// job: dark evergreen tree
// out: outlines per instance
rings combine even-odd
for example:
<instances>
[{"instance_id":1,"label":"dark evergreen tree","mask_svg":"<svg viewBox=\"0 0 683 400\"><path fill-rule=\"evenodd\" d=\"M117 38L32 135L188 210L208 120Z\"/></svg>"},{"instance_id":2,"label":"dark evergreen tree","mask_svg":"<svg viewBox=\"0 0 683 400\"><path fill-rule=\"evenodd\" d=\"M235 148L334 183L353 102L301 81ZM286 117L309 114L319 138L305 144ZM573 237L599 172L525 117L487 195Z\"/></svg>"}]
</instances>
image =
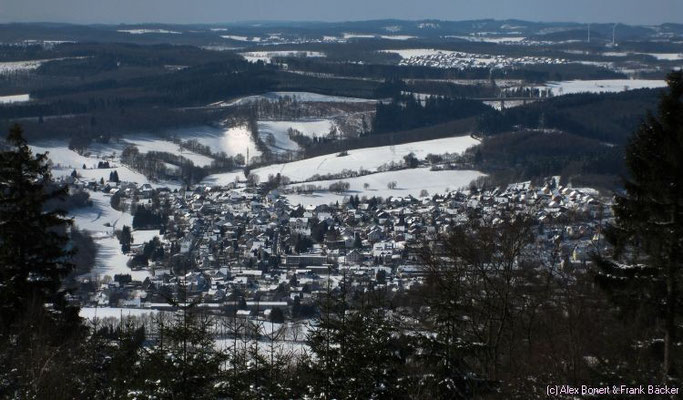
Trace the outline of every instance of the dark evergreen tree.
<instances>
[{"instance_id":1,"label":"dark evergreen tree","mask_svg":"<svg viewBox=\"0 0 683 400\"><path fill-rule=\"evenodd\" d=\"M662 95L657 116L650 114L635 133L627 147L626 160L630 175L624 183L625 193L616 196L614 208L616 223L607 230L606 237L615 247L614 259L596 257L600 269L597 275L598 282L611 294L613 299L632 316L634 310L645 310L645 315L653 316L661 330L658 336L663 336L663 348L661 353L662 371L665 380L680 378L680 365L676 365L681 359L680 346L675 344L680 340L677 330L683 310L683 301L681 287L683 280L683 74L679 71L668 75L668 92Z\"/></svg>"},{"instance_id":2,"label":"dark evergreen tree","mask_svg":"<svg viewBox=\"0 0 683 400\"><path fill-rule=\"evenodd\" d=\"M163 216L156 213L150 210L143 206L137 208L133 217L133 229L158 229L164 224L164 220Z\"/></svg>"},{"instance_id":3,"label":"dark evergreen tree","mask_svg":"<svg viewBox=\"0 0 683 400\"><path fill-rule=\"evenodd\" d=\"M271 312L269 318L271 322L276 323L284 323L285 317L284 319L284 314L281 308L277 307L276 307L271 310Z\"/></svg>"},{"instance_id":4,"label":"dark evergreen tree","mask_svg":"<svg viewBox=\"0 0 683 400\"><path fill-rule=\"evenodd\" d=\"M83 369L82 331L77 308L67 305L62 280L74 269L71 261L72 251L67 251L69 221L62 210L48 210L46 203L52 201L63 201L67 189L50 185L51 175L45 154L33 155L23 136L21 127L13 125L7 138L10 149L0 153L0 366L0 398L44 398L65 399L85 396L88 377L78 377L77 371Z\"/></svg>"},{"instance_id":5,"label":"dark evergreen tree","mask_svg":"<svg viewBox=\"0 0 683 400\"><path fill-rule=\"evenodd\" d=\"M300 235L302 234L297 234L295 245L295 251L298 253L303 253L307 251L312 247L313 243L313 241L309 238L311 237Z\"/></svg>"},{"instance_id":6,"label":"dark evergreen tree","mask_svg":"<svg viewBox=\"0 0 683 400\"><path fill-rule=\"evenodd\" d=\"M119 182L119 178L118 174L116 170L115 170L111 172L110 171L109 180L109 181L114 182Z\"/></svg>"},{"instance_id":7,"label":"dark evergreen tree","mask_svg":"<svg viewBox=\"0 0 683 400\"><path fill-rule=\"evenodd\" d=\"M411 168L415 168L419 165L419 161L415 156L415 154L411 152L407 155L403 157L406 167Z\"/></svg>"},{"instance_id":8,"label":"dark evergreen tree","mask_svg":"<svg viewBox=\"0 0 683 400\"><path fill-rule=\"evenodd\" d=\"M118 189L112 196L110 200L110 205L116 210L122 211L121 210L120 208L121 204L121 193Z\"/></svg>"},{"instance_id":9,"label":"dark evergreen tree","mask_svg":"<svg viewBox=\"0 0 683 400\"><path fill-rule=\"evenodd\" d=\"M33 155L23 136L22 128L15 124L10 130L7 140L13 149L0 153L0 267L0 326L8 327L29 303L33 302L61 304L64 293L61 289L61 281L74 267L68 260L71 252L65 250L68 242L67 229L72 221L64 217L66 212L62 210L45 211L46 202L56 199L64 199L67 194L67 187L57 188L47 186L52 181L46 154Z\"/></svg>"},{"instance_id":10,"label":"dark evergreen tree","mask_svg":"<svg viewBox=\"0 0 683 400\"><path fill-rule=\"evenodd\" d=\"M133 240L131 230L129 226L124 225L120 233L118 238L121 245L122 252L126 253L130 251Z\"/></svg>"}]
</instances>

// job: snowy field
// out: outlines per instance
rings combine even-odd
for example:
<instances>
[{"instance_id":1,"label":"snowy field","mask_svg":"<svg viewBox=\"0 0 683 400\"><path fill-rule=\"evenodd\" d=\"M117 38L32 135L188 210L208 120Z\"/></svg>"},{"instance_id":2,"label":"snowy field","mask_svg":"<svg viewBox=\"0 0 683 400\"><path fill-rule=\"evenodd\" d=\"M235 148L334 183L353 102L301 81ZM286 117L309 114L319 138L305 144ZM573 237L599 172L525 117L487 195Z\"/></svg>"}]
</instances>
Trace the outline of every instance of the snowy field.
<instances>
[{"instance_id":1,"label":"snowy field","mask_svg":"<svg viewBox=\"0 0 683 400\"><path fill-rule=\"evenodd\" d=\"M613 93L631 90L649 88L662 88L667 86L665 80L638 80L618 79L616 80L579 80L556 82L548 82L543 88L549 88L554 96L561 95L581 93Z\"/></svg>"},{"instance_id":2,"label":"snowy field","mask_svg":"<svg viewBox=\"0 0 683 400\"><path fill-rule=\"evenodd\" d=\"M159 311L148 309L122 308L111 307L82 307L79 312L79 316L88 320L112 318L118 319L122 317L139 317L157 313Z\"/></svg>"},{"instance_id":3,"label":"snowy field","mask_svg":"<svg viewBox=\"0 0 683 400\"><path fill-rule=\"evenodd\" d=\"M260 155L260 151L256 148L256 144L252 140L250 132L246 126L238 126L230 128L220 128L209 126L197 126L199 127L185 128L167 131L169 136L179 138L184 141L191 140L196 140L203 145L210 147L213 153L224 152L229 156L233 156L240 154L246 157L246 153L248 148L250 157Z\"/></svg>"},{"instance_id":4,"label":"snowy field","mask_svg":"<svg viewBox=\"0 0 683 400\"><path fill-rule=\"evenodd\" d=\"M412 152L418 158L423 159L429 154L462 153L467 149L478 144L477 140L469 136L460 136L391 146L387 146L350 150L347 156L339 157L335 154L326 155L282 164L276 164L253 170L252 173L259 175L262 181L270 175L281 174L288 177L293 181L302 181L311 178L316 174L321 175L339 173L345 170L357 171L361 168L372 171L385 164L392 162L402 162L404 156ZM234 182L236 177L243 179L243 174L239 172L211 175L205 179L204 184L225 185Z\"/></svg>"},{"instance_id":5,"label":"snowy field","mask_svg":"<svg viewBox=\"0 0 683 400\"><path fill-rule=\"evenodd\" d=\"M172 190L181 186L177 183L164 181L152 182L142 174L122 165L118 157L125 147L129 145L135 145L142 154L151 151L161 151L183 156L198 166L207 166L211 164L212 158L183 149L176 144L169 140L150 135L134 135L126 137L120 141L105 144L93 143L88 149L85 157L68 148L68 140L54 140L37 142L30 145L35 154L48 152L48 157L53 165L53 176L58 177L69 176L75 169L82 178L88 180L98 180L102 178L107 181L111 172L116 171L121 181L141 184L148 183L155 187L167 187ZM240 154L246 157L248 149L250 158L259 156L260 152L257 148L246 126L239 126L228 129L205 127L183 129L169 132L170 135L179 137L183 140L195 139L202 144L210 147L213 152L224 152L229 156ZM101 161L108 161L113 168L98 169L97 164Z\"/></svg>"},{"instance_id":6,"label":"snowy field","mask_svg":"<svg viewBox=\"0 0 683 400\"><path fill-rule=\"evenodd\" d=\"M423 57L435 55L444 55L457 53L453 51L433 49L392 49L390 50L380 50L380 52L397 54L404 59L409 59L415 57Z\"/></svg>"},{"instance_id":7,"label":"snowy field","mask_svg":"<svg viewBox=\"0 0 683 400\"><path fill-rule=\"evenodd\" d=\"M246 158L248 154L250 158L258 156L262 153L258 150L249 130L247 126L236 126L226 130L220 140L219 146L216 148L225 152L230 156L241 154ZM197 139L201 142L201 139Z\"/></svg>"},{"instance_id":8,"label":"snowy field","mask_svg":"<svg viewBox=\"0 0 683 400\"><path fill-rule=\"evenodd\" d=\"M114 168L103 169L99 169L95 166L104 158L92 157L85 157L68 148L68 143L63 140L54 140L52 141L42 141L29 145L34 153L48 153L48 159L53 163L52 173L55 178L69 176L75 169L80 176L86 180L100 180L100 178L108 179L111 172L116 171L121 181L128 182L135 182L139 184L150 183L154 186L166 186L170 188L179 187L169 182L157 183L151 183L144 175L124 166L114 164ZM87 169L82 169L84 164Z\"/></svg>"},{"instance_id":9,"label":"snowy field","mask_svg":"<svg viewBox=\"0 0 683 400\"><path fill-rule=\"evenodd\" d=\"M123 33L127 33L136 35L147 34L181 34L181 32L162 29L130 29L126 30L117 30L117 32Z\"/></svg>"},{"instance_id":10,"label":"snowy field","mask_svg":"<svg viewBox=\"0 0 683 400\"><path fill-rule=\"evenodd\" d=\"M305 136L313 138L316 137L326 136L335 125L333 121L329 119L309 119L311 120L288 121L259 121L259 132L263 128L272 131L282 131L286 133L290 127L300 132Z\"/></svg>"},{"instance_id":11,"label":"snowy field","mask_svg":"<svg viewBox=\"0 0 683 400\"><path fill-rule=\"evenodd\" d=\"M526 38L522 36L485 36L473 35L467 36L447 35L446 38L453 38L475 42L495 43L500 44L517 44L525 40Z\"/></svg>"},{"instance_id":12,"label":"snowy field","mask_svg":"<svg viewBox=\"0 0 683 400\"><path fill-rule=\"evenodd\" d=\"M375 38L375 35L371 34L348 33L347 33L343 33L343 39L362 39Z\"/></svg>"},{"instance_id":13,"label":"snowy field","mask_svg":"<svg viewBox=\"0 0 683 400\"><path fill-rule=\"evenodd\" d=\"M350 184L349 191L339 194L328 192L315 192L310 195L300 195L296 194L286 195L291 204L314 205L328 204L338 201L342 203L345 197L358 195L360 197L403 197L412 196L418 198L423 189L427 191L430 196L439 193L443 193L449 190L454 190L468 186L470 182L485 174L477 171L464 170L432 171L428 168L419 168L415 169L407 169L374 174L341 180ZM330 184L340 181L338 180L311 182L326 189ZM396 182L396 189L390 189L386 186L391 182ZM367 183L368 189L364 188Z\"/></svg>"},{"instance_id":14,"label":"snowy field","mask_svg":"<svg viewBox=\"0 0 683 400\"><path fill-rule=\"evenodd\" d=\"M19 94L21 95L0 96L0 104L6 104L24 102L30 101L30 95L28 94Z\"/></svg>"},{"instance_id":15,"label":"snowy field","mask_svg":"<svg viewBox=\"0 0 683 400\"><path fill-rule=\"evenodd\" d=\"M203 167L206 166L210 166L213 161L212 158L183 149L178 145L170 141L151 136L128 136L123 140L126 142L134 145L139 149L140 153L146 153L150 151L168 152L172 154L179 155L193 162L197 166Z\"/></svg>"},{"instance_id":16,"label":"snowy field","mask_svg":"<svg viewBox=\"0 0 683 400\"><path fill-rule=\"evenodd\" d=\"M205 156L182 148L178 145L167 139L150 134L138 134L126 136L119 140L104 144L100 143L92 143L87 149L93 156L101 158L108 158L114 155L120 154L127 146L132 145L138 148L139 152L143 154L151 151L166 152L183 157L191 161L198 166L209 166L214 160L210 157Z\"/></svg>"},{"instance_id":17,"label":"snowy field","mask_svg":"<svg viewBox=\"0 0 683 400\"><path fill-rule=\"evenodd\" d=\"M138 245L143 244L150 241L155 237L159 237L159 239L163 239L163 235L160 235L158 228L157 230L136 230L132 232L133 240L133 245Z\"/></svg>"},{"instance_id":18,"label":"snowy field","mask_svg":"<svg viewBox=\"0 0 683 400\"><path fill-rule=\"evenodd\" d=\"M93 277L113 276L117 274L130 274L134 280L143 280L150 275L147 271L132 271L127 265L129 257L121 251L121 246L118 240L114 235L114 231L120 229L125 225L132 226L132 215L115 210L110 205L110 195L100 192L89 192L92 206L74 210L69 214L74 218L74 224L77 228L89 231L98 246L95 265L91 273ZM133 237L136 245L144 240L149 241L159 231L133 231Z\"/></svg>"},{"instance_id":19,"label":"snowy field","mask_svg":"<svg viewBox=\"0 0 683 400\"><path fill-rule=\"evenodd\" d=\"M100 235L111 235L117 229L121 229L123 225L132 226L132 215L119 211L113 209L110 204L111 195L100 192L89 192L93 206L73 210L71 214L74 218L74 223L76 227Z\"/></svg>"},{"instance_id":20,"label":"snowy field","mask_svg":"<svg viewBox=\"0 0 683 400\"><path fill-rule=\"evenodd\" d=\"M646 54L656 58L657 60L664 61L678 61L683 60L683 53L643 53L641 54Z\"/></svg>"},{"instance_id":21,"label":"snowy field","mask_svg":"<svg viewBox=\"0 0 683 400\"><path fill-rule=\"evenodd\" d=\"M34 70L40 67L41 64L50 60L32 60L28 61L22 61L4 62L0 62L0 75L7 74L20 71L27 71Z\"/></svg>"},{"instance_id":22,"label":"snowy field","mask_svg":"<svg viewBox=\"0 0 683 400\"><path fill-rule=\"evenodd\" d=\"M298 144L289 138L289 129L295 129L305 136L312 138L326 136L335 125L333 121L328 119L317 119L313 120L291 121L258 121L259 136L273 152L279 153L286 152L297 151L299 148ZM272 142L270 137L272 134Z\"/></svg>"},{"instance_id":23,"label":"snowy field","mask_svg":"<svg viewBox=\"0 0 683 400\"><path fill-rule=\"evenodd\" d=\"M264 51L240 53L247 61L255 63L255 62L260 61L267 63L272 63L272 58L281 57L290 57L313 58L317 58L326 57L325 53L314 51L312 51L282 50L284 51Z\"/></svg>"},{"instance_id":24,"label":"snowy field","mask_svg":"<svg viewBox=\"0 0 683 400\"><path fill-rule=\"evenodd\" d=\"M218 102L211 104L212 106L223 107L235 106L240 105L244 105L264 100L274 102L286 97L295 99L300 102L309 103L374 103L377 101L373 99L356 98L352 97L334 96L320 94L309 92L270 92L260 95L248 96L229 101Z\"/></svg>"},{"instance_id":25,"label":"snowy field","mask_svg":"<svg viewBox=\"0 0 683 400\"><path fill-rule=\"evenodd\" d=\"M236 35L221 35L221 38L237 41L248 42L261 42L261 37L251 37Z\"/></svg>"},{"instance_id":26,"label":"snowy field","mask_svg":"<svg viewBox=\"0 0 683 400\"><path fill-rule=\"evenodd\" d=\"M53 167L59 169L65 168L72 169L81 169L84 164L89 168L96 164L99 160L88 157L84 157L68 148L68 142L65 140L52 140L50 141L42 141L29 145L34 153L48 153L48 157L53 164Z\"/></svg>"},{"instance_id":27,"label":"snowy field","mask_svg":"<svg viewBox=\"0 0 683 400\"><path fill-rule=\"evenodd\" d=\"M88 147L88 151L96 157L103 158L109 158L113 155L119 155L128 145L133 145L138 148L139 152L143 154L151 151L166 152L183 157L193 162L194 165L202 167L206 166L210 166L213 161L211 157L196 153L183 148L169 139L160 137L152 134L136 134L126 136L118 141L114 141L105 144L99 143L93 143ZM170 136L177 136L184 140L188 140L188 138L183 136L184 130L171 131ZM202 132L202 127L197 130ZM191 133L195 130L189 130Z\"/></svg>"},{"instance_id":28,"label":"snowy field","mask_svg":"<svg viewBox=\"0 0 683 400\"><path fill-rule=\"evenodd\" d=\"M417 38L416 36L406 35L381 35L380 37L381 39L392 40L398 40L403 41Z\"/></svg>"}]
</instances>

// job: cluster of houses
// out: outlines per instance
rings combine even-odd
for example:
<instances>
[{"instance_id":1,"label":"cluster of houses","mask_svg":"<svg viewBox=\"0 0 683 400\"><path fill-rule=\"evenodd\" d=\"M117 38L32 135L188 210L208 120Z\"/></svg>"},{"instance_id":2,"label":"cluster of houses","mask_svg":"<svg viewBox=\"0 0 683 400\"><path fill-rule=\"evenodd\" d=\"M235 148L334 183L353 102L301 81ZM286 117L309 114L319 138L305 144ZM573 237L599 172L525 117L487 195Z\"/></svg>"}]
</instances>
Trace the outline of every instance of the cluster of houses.
<instances>
[{"instance_id":1,"label":"cluster of houses","mask_svg":"<svg viewBox=\"0 0 683 400\"><path fill-rule=\"evenodd\" d=\"M141 281L124 274L100 281L93 292L82 301L91 306L172 309L170 299L194 301L217 312L267 317L275 313L293 318L310 318L315 312L316 298L344 284L360 289L381 288L391 292L404 291L423 282L423 271L412 249L444 233L473 213L494 220L506 213L526 212L535 220L535 246L560 254L561 268L580 268L590 261L590 253L602 246L601 226L611 218L611 206L600 200L596 192L559 186L554 180L543 186L533 186L530 181L492 190L456 191L432 197L414 198L365 199L315 207L294 205L274 191L267 194L234 185L228 188L199 186L185 190L154 189L145 185L122 184L104 189L118 194L124 207L157 207L166 211L156 247L150 250L151 242L134 246L128 256L141 262L129 263L132 270L148 272L147 277Z\"/></svg>"},{"instance_id":2,"label":"cluster of houses","mask_svg":"<svg viewBox=\"0 0 683 400\"><path fill-rule=\"evenodd\" d=\"M512 67L527 64L566 64L568 60L548 57L532 56L509 57L504 55L492 55L474 54L458 52L438 51L436 53L415 55L404 59L400 61L399 65L412 66L419 66L439 68L455 68L459 69L476 68L501 68Z\"/></svg>"}]
</instances>

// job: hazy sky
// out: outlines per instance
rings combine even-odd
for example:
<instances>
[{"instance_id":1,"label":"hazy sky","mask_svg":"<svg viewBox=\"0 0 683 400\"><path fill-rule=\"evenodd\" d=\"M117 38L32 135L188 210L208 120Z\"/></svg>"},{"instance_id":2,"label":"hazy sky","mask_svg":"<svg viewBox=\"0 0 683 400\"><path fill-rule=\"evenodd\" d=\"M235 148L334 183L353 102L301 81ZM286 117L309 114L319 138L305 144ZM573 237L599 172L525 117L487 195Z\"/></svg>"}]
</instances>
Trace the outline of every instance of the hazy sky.
<instances>
[{"instance_id":1,"label":"hazy sky","mask_svg":"<svg viewBox=\"0 0 683 400\"><path fill-rule=\"evenodd\" d=\"M615 22L637 24L656 24L666 22L683 22L683 0L419 0L415 1L399 0L0 0L0 22L41 21L91 23L126 23L149 22L176 23L212 23L259 20L334 21L394 18L401 19L428 19L456 20L489 18L500 19L513 18L537 21Z\"/></svg>"}]
</instances>

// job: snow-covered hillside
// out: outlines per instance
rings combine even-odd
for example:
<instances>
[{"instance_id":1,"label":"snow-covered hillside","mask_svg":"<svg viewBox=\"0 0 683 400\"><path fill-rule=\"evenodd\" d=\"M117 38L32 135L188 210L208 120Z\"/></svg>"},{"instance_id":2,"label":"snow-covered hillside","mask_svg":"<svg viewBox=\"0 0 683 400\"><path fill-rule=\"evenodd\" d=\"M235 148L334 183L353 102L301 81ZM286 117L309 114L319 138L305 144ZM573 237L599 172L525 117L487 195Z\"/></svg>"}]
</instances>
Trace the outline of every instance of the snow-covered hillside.
<instances>
[{"instance_id":1,"label":"snow-covered hillside","mask_svg":"<svg viewBox=\"0 0 683 400\"><path fill-rule=\"evenodd\" d=\"M121 246L114 234L115 230L121 229L124 225L132 226L132 215L115 210L110 205L110 195L100 192L89 191L93 206L74 210L70 214L74 219L74 225L78 228L90 232L98 246L98 251L95 264L91 275L100 277L107 276L112 277L117 274L130 274L134 280L143 280L149 275L149 271L132 271L127 265L129 257L121 251ZM138 232L133 231L134 244L140 244L149 240L159 232L142 231Z\"/></svg>"},{"instance_id":2,"label":"snow-covered hillside","mask_svg":"<svg viewBox=\"0 0 683 400\"><path fill-rule=\"evenodd\" d=\"M432 171L428 168L418 168L379 173L341 180L350 184L349 190L342 193L334 193L326 191L316 192L309 194L294 194L286 195L291 204L314 205L333 203L337 201L342 202L348 196L370 197L374 196L383 198L392 197L406 197L411 195L418 198L423 190L427 191L428 195L441 194L449 190L453 190L468 186L470 182L485 174L477 171L462 170ZM326 188L331 184L340 180L314 181L312 184ZM397 186L393 189L388 188L389 182L395 182Z\"/></svg>"},{"instance_id":3,"label":"snow-covered hillside","mask_svg":"<svg viewBox=\"0 0 683 400\"><path fill-rule=\"evenodd\" d=\"M277 153L297 151L299 148L298 144L290 139L289 134L289 129L293 129L308 137L322 137L327 135L335 125L331 119L316 119L312 120L290 121L258 121L258 127L259 135L261 139L272 151Z\"/></svg>"},{"instance_id":4,"label":"snow-covered hillside","mask_svg":"<svg viewBox=\"0 0 683 400\"><path fill-rule=\"evenodd\" d=\"M146 153L150 151L167 152L172 154L179 155L191 161L196 165L201 167L210 166L213 161L212 158L183 149L178 145L170 141L164 139L151 136L131 136L124 139L125 142L135 145L139 149L140 153Z\"/></svg>"},{"instance_id":5,"label":"snow-covered hillside","mask_svg":"<svg viewBox=\"0 0 683 400\"><path fill-rule=\"evenodd\" d=\"M257 174L263 180L267 179L268 175L275 175L279 173L289 178L293 181L303 181L311 178L315 175L322 175L339 173L345 170L357 171L361 168L372 171L383 165L393 162L397 163L402 161L404 156L413 153L419 158L423 158L430 154L460 153L480 142L469 136L463 136L410 143L393 146L386 146L349 150L347 156L338 157L336 153L287 163L271 165L253 170L252 174ZM243 175L240 171L222 174L217 174L207 177L204 182L208 184L224 185L234 182L236 177L243 179Z\"/></svg>"},{"instance_id":6,"label":"snow-covered hillside","mask_svg":"<svg viewBox=\"0 0 683 400\"><path fill-rule=\"evenodd\" d=\"M107 181L111 172L116 171L121 181L128 182L135 182L140 184L151 183L144 175L118 163L114 161L113 168L107 168L101 169L97 168L97 164L101 161L105 161L103 157L96 155L89 157L83 156L74 151L69 149L67 141L63 140L55 140L51 141L42 141L29 145L34 153L48 153L48 158L53 163L52 173L55 178L70 176L74 169L82 177L87 180L98 180L102 178ZM164 186L171 187L178 186L171 183L165 182L163 183L153 183L153 186Z\"/></svg>"},{"instance_id":7,"label":"snow-covered hillside","mask_svg":"<svg viewBox=\"0 0 683 400\"><path fill-rule=\"evenodd\" d=\"M340 103L375 103L377 100L371 99L326 95L310 92L270 92L263 94L243 97L229 101L223 101L212 104L212 106L221 107L226 107L240 105L244 105L263 100L270 101L275 101L286 97L293 98L300 102Z\"/></svg>"}]
</instances>

